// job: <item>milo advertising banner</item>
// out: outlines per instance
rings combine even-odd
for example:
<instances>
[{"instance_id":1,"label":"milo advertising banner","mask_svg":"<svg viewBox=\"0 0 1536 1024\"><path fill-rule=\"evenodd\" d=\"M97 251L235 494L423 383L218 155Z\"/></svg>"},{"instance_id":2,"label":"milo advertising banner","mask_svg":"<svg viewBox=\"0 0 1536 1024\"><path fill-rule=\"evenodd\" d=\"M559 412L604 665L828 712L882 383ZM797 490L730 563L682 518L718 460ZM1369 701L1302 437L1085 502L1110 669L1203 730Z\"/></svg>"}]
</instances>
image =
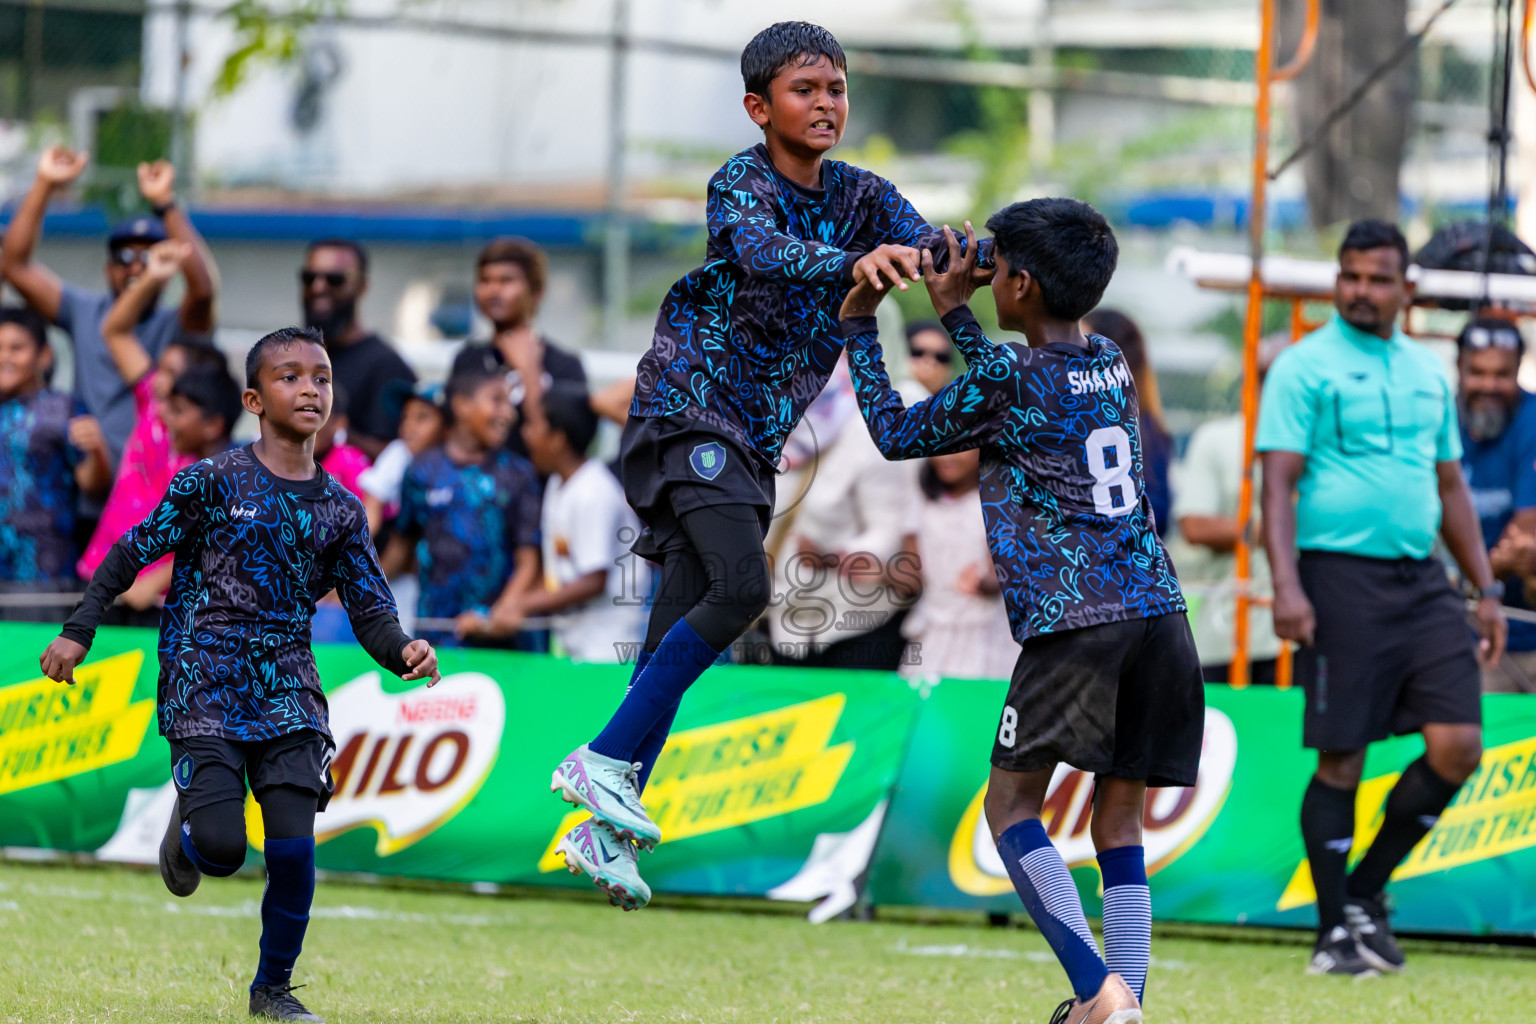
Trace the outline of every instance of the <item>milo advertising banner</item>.
<instances>
[{"instance_id":1,"label":"milo advertising banner","mask_svg":"<svg viewBox=\"0 0 1536 1024\"><path fill-rule=\"evenodd\" d=\"M1004 911L1020 909L984 822L982 799L1006 684L950 680L918 690L890 674L719 667L691 690L645 794L666 841L642 863L656 891L821 901L811 918L821 920L853 904L862 886L869 902ZM332 710L335 796L317 822L318 866L336 871L529 885L590 885L566 873L554 845L582 816L549 792L550 775L559 758L602 726L628 682L628 666L580 666L541 656L462 650L441 652L442 683L431 689L384 674L355 646L321 647L315 652ZM153 864L175 797L168 751L154 718L155 638L151 631L103 629L73 688L38 677L37 658L54 629L6 624L0 659L0 846L80 851L101 858ZM1315 757L1300 747L1301 693L1210 686L1199 785L1151 792L1144 824L1155 917L1164 920L1310 927L1316 911L1296 817ZM1486 697L1483 765L1395 876L1396 926L1405 931L1536 934L1536 696ZM1100 885L1090 834L1092 778L1061 768L1052 781L1043 817L1093 915ZM1368 847L1397 774L1422 751L1420 740L1405 738L1373 747L1360 791L1355 856ZM248 837L257 852L263 843L259 808L247 806Z\"/></svg>"},{"instance_id":2,"label":"milo advertising banner","mask_svg":"<svg viewBox=\"0 0 1536 1024\"><path fill-rule=\"evenodd\" d=\"M315 655L328 698L337 750L331 766L336 793L317 823L317 864L323 869L463 881L590 885L567 874L554 845L583 816L549 792L550 772L570 749L598 731L623 694L631 670L626 666L582 666L539 656L456 650L441 651L442 682L431 688L385 674L356 646L319 647ZM919 705L906 683L888 675L719 667L690 692L650 782L646 798L666 840L645 862L647 879L660 892L764 895L807 901L831 896L827 914L853 902L855 879L868 863ZM0 659L0 844L92 852L101 858L153 863L175 798L168 749L154 720L155 638L151 631L103 629L73 688L39 677L36 658L56 630L7 624ZM257 851L262 843L260 812L248 803L248 837Z\"/></svg>"},{"instance_id":3,"label":"milo advertising banner","mask_svg":"<svg viewBox=\"0 0 1536 1024\"><path fill-rule=\"evenodd\" d=\"M1195 788L1151 791L1144 821L1144 840L1156 919L1311 927L1315 922L1314 894L1299 834L1299 806L1316 757L1300 747L1301 692L1209 686L1201 773ZM1020 908L981 813L988 761L1006 687L1003 683L948 681L933 688L919 720L868 881L871 902L1014 911ZM1395 926L1406 931L1531 933L1536 930L1536 697L1492 696L1485 698L1486 752L1479 770L1394 877ZM1102 893L1089 829L1092 777L1061 767L1052 780L1043 816L1047 831L1067 861L1092 917ZM1373 746L1358 799L1354 857L1361 856L1379 827L1383 804L1400 771L1423 751L1418 738L1404 738Z\"/></svg>"}]
</instances>

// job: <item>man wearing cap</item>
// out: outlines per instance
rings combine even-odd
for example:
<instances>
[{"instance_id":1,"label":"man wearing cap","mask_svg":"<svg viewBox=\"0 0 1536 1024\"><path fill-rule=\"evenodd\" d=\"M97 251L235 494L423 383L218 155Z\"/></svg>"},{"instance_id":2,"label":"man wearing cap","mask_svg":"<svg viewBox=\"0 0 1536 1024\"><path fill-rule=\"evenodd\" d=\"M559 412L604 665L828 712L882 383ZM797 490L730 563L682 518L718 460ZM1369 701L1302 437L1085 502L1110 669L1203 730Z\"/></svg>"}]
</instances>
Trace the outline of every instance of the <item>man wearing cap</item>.
<instances>
[{"instance_id":1,"label":"man wearing cap","mask_svg":"<svg viewBox=\"0 0 1536 1024\"><path fill-rule=\"evenodd\" d=\"M1363 975L1402 969L1405 957L1392 935L1383 891L1392 873L1433 825L1482 758L1480 665L1498 661L1506 638L1500 586L1492 573L1461 466L1462 449L1454 390L1437 357L1395 328L1411 297L1406 241L1394 225L1368 220L1351 225L1340 247L1332 320L1277 356L1265 382L1255 446L1263 454L1262 511L1274 587L1273 620L1277 636L1301 644L1295 671L1304 688L1303 744L1318 751L1317 769L1301 800L1301 830L1316 894L1319 933L1308 973ZM1422 734L1426 753L1405 768L1388 796L1372 845L1350 870L1357 792L1370 743L1407 732ZM1476 648L1461 596L1452 589L1444 566L1430 555L1439 537L1477 593Z\"/></svg>"},{"instance_id":2,"label":"man wearing cap","mask_svg":"<svg viewBox=\"0 0 1536 1024\"><path fill-rule=\"evenodd\" d=\"M168 162L141 163L137 169L139 189L154 213L120 224L108 238L106 271L107 291L95 291L66 282L32 258L50 198L73 183L84 170L89 156L56 145L42 153L34 183L15 211L0 243L0 273L31 307L72 336L74 356L75 393L99 422L115 463L135 423L135 407L130 386L123 381L102 337L101 322L116 296L144 272L147 250L168 237L189 243L193 251L182 267L187 288L179 312L151 308L135 333L152 360L179 329L203 335L212 330L217 274L210 254L174 195L174 170Z\"/></svg>"},{"instance_id":3,"label":"man wearing cap","mask_svg":"<svg viewBox=\"0 0 1536 1024\"><path fill-rule=\"evenodd\" d=\"M1458 371L1463 453L1462 464L1494 573L1505 584L1505 607L1531 609L1529 594L1536 592L1536 564L1536 396L1520 388L1517 378L1525 347L1520 331L1507 320L1483 317L1467 323L1458 337ZM1483 666L1482 679L1484 692L1536 692L1536 623L1511 622L1505 655L1499 662Z\"/></svg>"}]
</instances>

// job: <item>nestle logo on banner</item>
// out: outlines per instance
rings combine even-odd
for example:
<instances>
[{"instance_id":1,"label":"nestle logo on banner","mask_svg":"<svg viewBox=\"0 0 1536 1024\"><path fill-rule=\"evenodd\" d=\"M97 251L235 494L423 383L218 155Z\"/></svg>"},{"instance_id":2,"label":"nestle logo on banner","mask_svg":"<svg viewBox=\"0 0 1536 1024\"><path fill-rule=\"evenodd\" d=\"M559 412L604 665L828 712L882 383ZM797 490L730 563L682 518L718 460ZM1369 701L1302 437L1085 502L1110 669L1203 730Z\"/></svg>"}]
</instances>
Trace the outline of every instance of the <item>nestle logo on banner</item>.
<instances>
[{"instance_id":1,"label":"nestle logo on banner","mask_svg":"<svg viewBox=\"0 0 1536 1024\"><path fill-rule=\"evenodd\" d=\"M473 696L461 699L447 698L430 698L402 704L398 710L398 721L406 723L420 723L471 720L476 716L476 702Z\"/></svg>"},{"instance_id":2,"label":"nestle logo on banner","mask_svg":"<svg viewBox=\"0 0 1536 1024\"><path fill-rule=\"evenodd\" d=\"M1194 788L1149 789L1143 826L1147 871L1157 871L1176 861L1208 827L1221 808L1231 784L1237 756L1237 734L1231 719L1219 709L1207 707L1199 775ZM1042 820L1054 844L1070 867L1096 863L1096 854L1090 833L1092 776L1061 764L1053 775L1042 811ZM992 896L1014 891L982 812L984 785L967 809L951 841L949 864L951 880L962 891L975 896Z\"/></svg>"}]
</instances>

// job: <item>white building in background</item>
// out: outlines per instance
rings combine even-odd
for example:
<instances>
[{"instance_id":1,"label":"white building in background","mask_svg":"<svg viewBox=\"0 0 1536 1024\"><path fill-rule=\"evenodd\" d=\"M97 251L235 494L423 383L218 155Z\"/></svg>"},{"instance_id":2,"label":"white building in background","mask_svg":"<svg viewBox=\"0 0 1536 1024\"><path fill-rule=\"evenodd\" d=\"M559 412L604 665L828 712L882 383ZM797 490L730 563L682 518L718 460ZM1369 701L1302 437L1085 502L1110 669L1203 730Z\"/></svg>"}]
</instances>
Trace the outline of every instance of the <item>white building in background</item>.
<instances>
[{"instance_id":1,"label":"white building in background","mask_svg":"<svg viewBox=\"0 0 1536 1024\"><path fill-rule=\"evenodd\" d=\"M608 160L612 32L622 11L633 43L626 77L624 129L633 173L640 178L669 171L679 155L712 159L751 144L757 134L740 110L739 50L770 18L820 20L848 47L962 45L964 34L944 0L842 0L835 4L780 0L770 8L745 0L484 0L401 5L393 0L354 0L350 14L361 21L311 29L308 51L296 67L262 69L227 99L211 99L211 86L232 43L229 23L202 7L191 17L186 96L198 113L196 160L204 180L223 186L272 185L303 192L371 196L446 190L550 189L554 196L601 189ZM179 60L175 4L152 4L145 32L144 97L153 104L173 104ZM1036 40L1043 0L981 0L969 6L990 47L1018 47Z\"/></svg>"}]
</instances>

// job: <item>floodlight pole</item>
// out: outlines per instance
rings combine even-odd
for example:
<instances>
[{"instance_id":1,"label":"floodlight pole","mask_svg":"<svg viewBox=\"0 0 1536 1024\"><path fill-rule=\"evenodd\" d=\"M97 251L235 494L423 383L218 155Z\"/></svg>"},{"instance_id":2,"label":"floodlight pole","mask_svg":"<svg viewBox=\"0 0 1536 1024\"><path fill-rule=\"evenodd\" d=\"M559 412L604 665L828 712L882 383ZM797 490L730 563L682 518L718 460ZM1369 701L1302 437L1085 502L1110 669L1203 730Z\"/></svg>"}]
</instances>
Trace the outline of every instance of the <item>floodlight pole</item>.
<instances>
[{"instance_id":1,"label":"floodlight pole","mask_svg":"<svg viewBox=\"0 0 1536 1024\"><path fill-rule=\"evenodd\" d=\"M626 99L629 42L629 0L613 0L613 45L610 66L609 123L606 211L604 227L603 274L603 326L604 344L611 349L621 348L627 307L629 259L629 234L625 202L626 180Z\"/></svg>"},{"instance_id":2,"label":"floodlight pole","mask_svg":"<svg viewBox=\"0 0 1536 1024\"><path fill-rule=\"evenodd\" d=\"M1236 592L1233 653L1227 678L1234 689L1248 686L1251 559L1250 529L1252 525L1254 444L1260 391L1258 356L1261 339L1265 293L1262 272L1264 245L1273 83L1293 78L1309 61L1317 39L1320 0L1307 0L1306 27L1294 58L1282 68L1274 69L1276 0L1260 0L1260 38L1256 56L1255 140L1252 167L1252 195L1248 215L1251 266L1244 329L1242 411L1244 421L1242 470L1237 511L1237 542L1235 546Z\"/></svg>"}]
</instances>

